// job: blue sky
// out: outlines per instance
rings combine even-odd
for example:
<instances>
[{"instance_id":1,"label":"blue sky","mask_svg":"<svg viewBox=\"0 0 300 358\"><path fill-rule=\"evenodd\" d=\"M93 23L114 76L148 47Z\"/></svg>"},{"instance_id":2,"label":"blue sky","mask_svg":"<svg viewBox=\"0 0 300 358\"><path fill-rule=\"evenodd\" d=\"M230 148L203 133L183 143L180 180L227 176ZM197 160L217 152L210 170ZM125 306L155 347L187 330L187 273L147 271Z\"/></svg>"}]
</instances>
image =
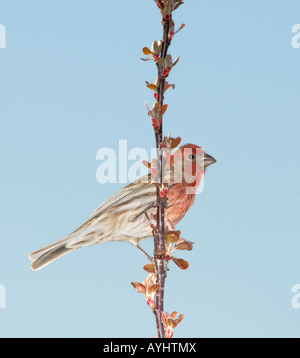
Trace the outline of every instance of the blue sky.
<instances>
[{"instance_id":1,"label":"blue sky","mask_svg":"<svg viewBox=\"0 0 300 358\"><path fill-rule=\"evenodd\" d=\"M0 227L0 284L6 288L6 308L0 308L0 337L152 337L156 334L154 318L142 295L136 293L129 282L143 280L145 258L129 244L111 243L81 249L34 273L29 267L28 254L73 231L102 202L125 184L98 184L96 152L103 147L118 149L119 140L128 139L128 148L143 147L149 150L155 144L150 121L145 109L145 101L152 105L153 97L143 81L153 82L156 72L152 62L141 62L142 48L161 38L160 16L153 1L46 1L13 1L1 3L0 23L6 27L6 48L0 48ZM292 26L300 23L300 1L187 1L173 14L176 26L186 23L186 27L174 38L170 53L181 58L168 80L177 87L167 92L165 102L169 105L164 124L164 133L204 147L218 162L207 170L204 190L182 222L178 226L185 238L196 243L193 251L180 255L191 263L188 271L181 271L171 263L167 278L165 307L168 312L177 311L185 317L174 333L174 337L300 337L300 310L292 307L292 287L300 282L300 208L299 125L300 101L300 50L292 47ZM152 241L141 242L143 248L151 253Z\"/></svg>"}]
</instances>

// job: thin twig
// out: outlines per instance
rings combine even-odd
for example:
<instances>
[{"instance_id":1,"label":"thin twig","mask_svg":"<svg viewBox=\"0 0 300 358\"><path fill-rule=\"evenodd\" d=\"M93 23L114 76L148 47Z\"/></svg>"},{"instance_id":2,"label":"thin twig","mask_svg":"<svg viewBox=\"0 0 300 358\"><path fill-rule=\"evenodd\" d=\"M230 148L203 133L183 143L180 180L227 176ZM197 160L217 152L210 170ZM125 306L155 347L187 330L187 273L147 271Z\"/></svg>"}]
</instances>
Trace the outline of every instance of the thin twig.
<instances>
[{"instance_id":1,"label":"thin twig","mask_svg":"<svg viewBox=\"0 0 300 358\"><path fill-rule=\"evenodd\" d=\"M161 289L156 299L156 308L154 312L156 318L157 334L157 338L165 338L165 333L162 321L162 313L164 309L164 290L166 274L165 265L165 249L164 226L164 206L165 200L162 199L160 195L160 189L157 187L157 231L154 242L154 254L157 278L157 283L160 285ZM160 185L163 181L163 159L161 145L163 138L163 131L162 120L159 129L155 132L158 164L158 170ZM164 96L165 78L162 77L163 67L157 63L158 75L158 96L157 101L163 106ZM162 51L160 57L165 59L171 41L168 39L169 27L169 21L163 21L163 42Z\"/></svg>"}]
</instances>

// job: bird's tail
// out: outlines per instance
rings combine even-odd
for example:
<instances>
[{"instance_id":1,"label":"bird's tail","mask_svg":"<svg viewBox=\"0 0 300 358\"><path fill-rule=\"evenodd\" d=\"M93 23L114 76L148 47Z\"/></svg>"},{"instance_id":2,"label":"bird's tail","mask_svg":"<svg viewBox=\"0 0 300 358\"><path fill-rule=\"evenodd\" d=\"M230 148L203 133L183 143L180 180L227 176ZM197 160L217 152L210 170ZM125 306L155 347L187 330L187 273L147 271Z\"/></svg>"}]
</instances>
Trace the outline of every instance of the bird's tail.
<instances>
[{"instance_id":1,"label":"bird's tail","mask_svg":"<svg viewBox=\"0 0 300 358\"><path fill-rule=\"evenodd\" d=\"M62 256L75 250L77 248L75 247L67 247L67 243L69 242L71 238L70 235L69 235L45 247L30 254L29 258L32 262L30 267L34 270L38 270L48 264Z\"/></svg>"}]
</instances>

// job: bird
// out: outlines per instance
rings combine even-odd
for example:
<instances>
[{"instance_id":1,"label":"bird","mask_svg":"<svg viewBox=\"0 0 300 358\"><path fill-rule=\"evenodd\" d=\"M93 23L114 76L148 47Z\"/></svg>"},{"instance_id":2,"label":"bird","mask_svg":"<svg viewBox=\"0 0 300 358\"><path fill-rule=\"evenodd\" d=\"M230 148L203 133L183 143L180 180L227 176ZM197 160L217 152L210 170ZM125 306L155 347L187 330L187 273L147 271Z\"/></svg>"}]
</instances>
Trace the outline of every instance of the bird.
<instances>
[{"instance_id":1,"label":"bird","mask_svg":"<svg viewBox=\"0 0 300 358\"><path fill-rule=\"evenodd\" d=\"M126 186L107 199L72 233L49 245L31 253L28 258L32 261L30 266L34 271L42 268L57 259L82 247L97 244L113 241L128 242L135 246L148 257L147 253L139 246L139 241L153 237L153 219L155 223L157 208L157 184L149 173ZM165 229L174 228L183 218L194 202L196 195L197 188L208 166L216 162L215 158L209 155L199 146L188 143L177 148L174 153L169 156L164 167L164 180L167 191L165 209Z\"/></svg>"}]
</instances>

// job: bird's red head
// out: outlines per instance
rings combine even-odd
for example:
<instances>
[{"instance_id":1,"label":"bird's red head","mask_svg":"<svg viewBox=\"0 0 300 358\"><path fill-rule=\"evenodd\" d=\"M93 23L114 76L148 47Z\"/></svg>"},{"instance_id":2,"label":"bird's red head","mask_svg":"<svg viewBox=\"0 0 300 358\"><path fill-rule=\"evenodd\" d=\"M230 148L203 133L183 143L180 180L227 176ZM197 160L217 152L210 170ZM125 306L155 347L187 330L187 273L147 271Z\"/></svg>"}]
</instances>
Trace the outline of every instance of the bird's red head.
<instances>
[{"instance_id":1,"label":"bird's red head","mask_svg":"<svg viewBox=\"0 0 300 358\"><path fill-rule=\"evenodd\" d=\"M199 186L202 175L206 173L205 172L206 167L216 162L216 160L211 156L205 153L204 149L194 144L186 144L179 147L170 157L170 164L174 169L174 179L175 183L182 183L188 186Z\"/></svg>"}]
</instances>

